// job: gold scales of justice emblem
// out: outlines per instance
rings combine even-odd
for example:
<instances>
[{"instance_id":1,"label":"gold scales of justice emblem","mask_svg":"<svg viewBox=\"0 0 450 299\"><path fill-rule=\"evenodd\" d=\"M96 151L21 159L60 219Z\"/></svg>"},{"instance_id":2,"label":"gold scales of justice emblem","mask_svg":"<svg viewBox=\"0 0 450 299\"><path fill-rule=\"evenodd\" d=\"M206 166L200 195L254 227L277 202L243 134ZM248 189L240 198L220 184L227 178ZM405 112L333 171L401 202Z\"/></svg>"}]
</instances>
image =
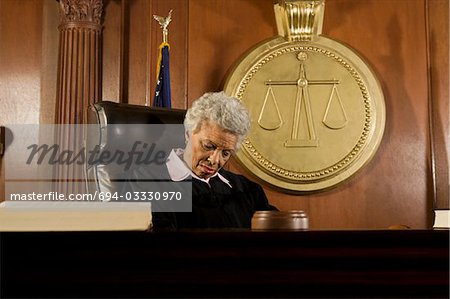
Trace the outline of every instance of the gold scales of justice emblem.
<instances>
[{"instance_id":1,"label":"gold scales of justice emblem","mask_svg":"<svg viewBox=\"0 0 450 299\"><path fill-rule=\"evenodd\" d=\"M240 61L227 78L224 88L225 92L243 101L249 109L252 120L252 128L237 154L238 161L252 173L264 181L287 192L306 192L327 189L346 180L367 164L377 151L383 135L385 123L385 108L383 92L377 79L367 63L350 48L332 39L321 35L325 4L324 0L280 0L274 5L277 27L280 36L272 38L249 51Z\"/></svg>"}]
</instances>

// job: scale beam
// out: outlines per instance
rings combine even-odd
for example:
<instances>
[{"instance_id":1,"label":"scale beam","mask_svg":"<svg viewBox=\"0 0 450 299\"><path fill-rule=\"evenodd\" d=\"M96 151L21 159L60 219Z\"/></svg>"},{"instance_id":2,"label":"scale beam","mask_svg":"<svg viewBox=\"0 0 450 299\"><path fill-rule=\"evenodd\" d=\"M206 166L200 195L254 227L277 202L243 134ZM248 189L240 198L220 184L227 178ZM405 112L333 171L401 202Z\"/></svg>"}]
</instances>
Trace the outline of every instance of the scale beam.
<instances>
[{"instance_id":1,"label":"scale beam","mask_svg":"<svg viewBox=\"0 0 450 299\"><path fill-rule=\"evenodd\" d=\"M308 85L325 85L336 84L340 84L340 80L307 80ZM275 81L267 80L269 81L265 81L265 85L298 85L299 83L299 81Z\"/></svg>"}]
</instances>

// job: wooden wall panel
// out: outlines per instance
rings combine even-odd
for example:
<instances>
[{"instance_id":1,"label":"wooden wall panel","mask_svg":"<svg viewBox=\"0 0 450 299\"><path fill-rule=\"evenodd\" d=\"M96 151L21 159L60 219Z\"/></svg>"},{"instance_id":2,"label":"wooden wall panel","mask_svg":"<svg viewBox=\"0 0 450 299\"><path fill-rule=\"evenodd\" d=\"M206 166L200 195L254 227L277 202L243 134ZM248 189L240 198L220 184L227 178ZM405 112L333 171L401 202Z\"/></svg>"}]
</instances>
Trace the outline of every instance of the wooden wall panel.
<instances>
[{"instance_id":1,"label":"wooden wall panel","mask_svg":"<svg viewBox=\"0 0 450 299\"><path fill-rule=\"evenodd\" d=\"M433 107L435 140L441 151L437 170L439 174L438 191L448 189L448 146L449 139L448 114L448 0L326 0L324 34L350 45L366 59L378 75L386 97L387 120L385 134L379 150L370 164L341 186L316 194L289 195L264 185L271 202L283 210L303 209L310 215L311 228L383 228L396 223L406 224L414 228L423 228L430 225L432 189L429 158L428 78L430 82ZM144 105L146 101L153 102L157 51L161 38L161 31L152 14L167 15L169 9L174 9L172 22L169 27L169 41L171 48L172 101L175 108L187 108L193 100L205 92L221 89L227 74L243 54L258 43L277 34L272 0L104 0L103 61L103 91L104 99ZM49 29L57 16L48 16L52 10L53 0L0 0L0 124L46 122L46 115L53 112L52 99L46 99L51 93L51 66L44 62L50 58L44 55L56 41ZM256 180L235 162L228 167ZM431 77L427 78L427 48L430 52ZM426 17L429 13L430 45L427 45ZM48 9L43 14L43 2ZM446 35L447 46L442 46Z\"/></svg>"},{"instance_id":2,"label":"wooden wall panel","mask_svg":"<svg viewBox=\"0 0 450 299\"><path fill-rule=\"evenodd\" d=\"M109 0L104 2L104 10L102 38L102 92L103 100L118 102L122 101L123 96L122 93L122 84L121 55L122 51L121 46L123 20L122 11L122 5L125 1L115 1Z\"/></svg>"},{"instance_id":3,"label":"wooden wall panel","mask_svg":"<svg viewBox=\"0 0 450 299\"><path fill-rule=\"evenodd\" d=\"M340 217L344 218L352 215L346 215L347 207L351 208L361 200L366 210L358 208L355 215L366 220L369 227L385 227L394 223L400 223L415 227L425 227L427 223L427 210L429 206L428 130L426 40L424 2L420 0L404 1L375 1L327 1L324 29L325 33L352 46L372 65L379 78L384 89L387 115L385 134L378 153L370 165L352 180L349 191L354 190L353 195L339 203L335 208L340 210ZM327 197L335 197L332 191L323 200L322 205L314 201L317 218L326 219L319 210L324 210L327 204ZM321 226L328 226L323 221Z\"/></svg>"},{"instance_id":4,"label":"wooden wall panel","mask_svg":"<svg viewBox=\"0 0 450 299\"><path fill-rule=\"evenodd\" d=\"M57 75L59 36L59 32L57 28L59 24L59 3L55 1L46 0L43 1L42 22L42 48L41 75L40 112L40 123L51 124L55 122L55 111L57 88Z\"/></svg>"},{"instance_id":5,"label":"wooden wall panel","mask_svg":"<svg viewBox=\"0 0 450 299\"><path fill-rule=\"evenodd\" d=\"M430 66L429 81L431 89L429 102L430 100L431 135L434 152L433 159L435 175L435 209L449 209L450 194L449 190L450 180L449 176L450 138L450 124L449 119L450 115L449 104L449 20L449 0L427 0L428 8L429 32L429 52Z\"/></svg>"},{"instance_id":6,"label":"wooden wall panel","mask_svg":"<svg viewBox=\"0 0 450 299\"><path fill-rule=\"evenodd\" d=\"M0 125L18 123L39 123L40 101L39 95L40 91L41 46L42 36L42 13L43 1L27 0L22 1L8 0L1 0L0 5L0 105L1 112Z\"/></svg>"},{"instance_id":7,"label":"wooden wall panel","mask_svg":"<svg viewBox=\"0 0 450 299\"><path fill-rule=\"evenodd\" d=\"M0 126L4 126L10 124L36 124L40 122L41 59L42 25L42 19L43 1L27 0L22 1L8 0L0 0ZM4 201L4 192L5 164L2 160L0 163L0 201Z\"/></svg>"},{"instance_id":8,"label":"wooden wall panel","mask_svg":"<svg viewBox=\"0 0 450 299\"><path fill-rule=\"evenodd\" d=\"M129 18L129 22L126 34L130 34L125 39L128 48L128 69L123 70L128 74L124 77L128 78L128 87L124 92L128 99L124 99L124 101L134 104L145 104L145 100L148 96L147 88L146 88L149 81L148 76L150 76L148 70L150 67L148 59L149 41L151 21L150 17L150 1L144 0L128 0Z\"/></svg>"},{"instance_id":9,"label":"wooden wall panel","mask_svg":"<svg viewBox=\"0 0 450 299\"><path fill-rule=\"evenodd\" d=\"M189 103L208 91L216 91L221 90L227 73L238 60L241 55L258 43L276 34L275 20L273 10L273 4L271 0L216 0L212 1L196 0L189 0L189 37L188 94Z\"/></svg>"},{"instance_id":10,"label":"wooden wall panel","mask_svg":"<svg viewBox=\"0 0 450 299\"><path fill-rule=\"evenodd\" d=\"M386 96L387 119L385 135L379 150L373 161L350 180L334 189L316 194L300 195L287 195L267 186L265 188L271 202L283 210L294 209L303 209L310 215L312 228L383 228L399 223L418 228L427 227L429 169L427 162L428 152L427 75L424 0L401 1L379 0L327 0L325 13L324 34L348 44L358 51L373 67L380 79ZM274 35L276 26L273 15L272 1L200 1L189 1L189 99L192 100L206 91L219 90L229 68L248 49L260 41ZM230 168L249 175L236 163Z\"/></svg>"}]
</instances>

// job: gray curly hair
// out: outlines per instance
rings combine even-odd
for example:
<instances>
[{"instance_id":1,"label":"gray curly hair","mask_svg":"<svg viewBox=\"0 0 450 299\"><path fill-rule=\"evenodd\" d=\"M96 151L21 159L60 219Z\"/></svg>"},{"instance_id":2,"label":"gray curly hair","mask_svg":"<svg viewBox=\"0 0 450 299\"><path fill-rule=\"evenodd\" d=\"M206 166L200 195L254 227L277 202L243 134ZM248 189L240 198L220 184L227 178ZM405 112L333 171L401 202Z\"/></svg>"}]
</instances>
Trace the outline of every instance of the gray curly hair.
<instances>
[{"instance_id":1,"label":"gray curly hair","mask_svg":"<svg viewBox=\"0 0 450 299\"><path fill-rule=\"evenodd\" d=\"M203 121L210 121L217 124L224 129L238 136L238 142L237 146L239 146L249 131L250 127L250 119L248 110L241 101L233 97L228 96L222 91L220 92L216 92L206 93L202 96L193 102L192 106L188 110L184 122L185 131L191 136L193 131L199 128Z\"/></svg>"}]
</instances>

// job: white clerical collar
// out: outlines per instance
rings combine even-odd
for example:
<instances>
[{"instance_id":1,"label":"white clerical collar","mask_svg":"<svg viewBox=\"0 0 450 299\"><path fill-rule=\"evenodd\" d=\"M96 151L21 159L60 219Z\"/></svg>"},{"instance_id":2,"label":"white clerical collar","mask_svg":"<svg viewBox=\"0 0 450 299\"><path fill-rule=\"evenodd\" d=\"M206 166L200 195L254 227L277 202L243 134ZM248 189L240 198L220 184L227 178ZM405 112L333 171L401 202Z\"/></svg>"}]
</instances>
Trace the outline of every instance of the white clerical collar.
<instances>
[{"instance_id":1,"label":"white clerical collar","mask_svg":"<svg viewBox=\"0 0 450 299\"><path fill-rule=\"evenodd\" d=\"M216 176L223 182L227 184L231 189L232 187L229 181L218 172L217 172L212 176L206 179L201 178L196 175L191 171L183 161L182 158L184 151L183 149L172 149L166 161L166 164L171 180L176 181L181 181L191 176L201 181L206 182L209 186L209 180Z\"/></svg>"}]
</instances>

